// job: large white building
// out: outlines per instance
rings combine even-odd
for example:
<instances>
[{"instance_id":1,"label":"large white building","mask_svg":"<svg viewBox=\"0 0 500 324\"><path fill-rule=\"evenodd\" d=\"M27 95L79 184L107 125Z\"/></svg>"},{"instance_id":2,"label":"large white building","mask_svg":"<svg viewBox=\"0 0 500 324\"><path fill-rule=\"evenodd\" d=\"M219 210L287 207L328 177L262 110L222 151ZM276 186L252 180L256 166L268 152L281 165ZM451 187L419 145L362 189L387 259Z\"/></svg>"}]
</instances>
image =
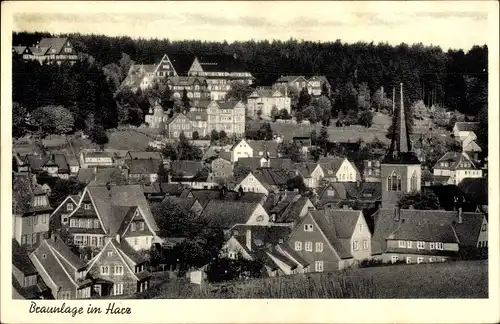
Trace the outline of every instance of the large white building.
<instances>
[{"instance_id":1,"label":"large white building","mask_svg":"<svg viewBox=\"0 0 500 324\"><path fill-rule=\"evenodd\" d=\"M437 162L434 167L434 173L435 181L447 184L459 184L464 178L481 178L483 175L481 169L477 167L466 153L456 152L448 152L441 158Z\"/></svg>"}]
</instances>

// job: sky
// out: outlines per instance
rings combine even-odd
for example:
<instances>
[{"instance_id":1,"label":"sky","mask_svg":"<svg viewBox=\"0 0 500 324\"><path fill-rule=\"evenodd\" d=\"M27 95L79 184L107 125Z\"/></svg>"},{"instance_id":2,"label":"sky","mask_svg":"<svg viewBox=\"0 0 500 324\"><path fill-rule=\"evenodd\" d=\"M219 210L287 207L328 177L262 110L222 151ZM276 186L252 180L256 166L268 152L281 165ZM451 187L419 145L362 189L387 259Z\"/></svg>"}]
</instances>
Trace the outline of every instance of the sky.
<instances>
[{"instance_id":1,"label":"sky","mask_svg":"<svg viewBox=\"0 0 500 324\"><path fill-rule=\"evenodd\" d=\"M112 36L129 36L133 38L168 38L172 40L193 39L212 41L221 41L277 39L282 40L293 39L325 42L339 39L348 43L360 41L379 43L399 44L403 42L409 44L418 43L441 46L445 50L451 48L468 50L474 45L488 44L490 23L487 12L492 10L487 2L478 3L460 2L373 2L363 1L355 3L328 1L321 2L305 1L240 2L236 1L212 2L190 1L177 2L123 2L119 4L111 2L81 2L49 4L33 6L25 5L13 15L13 31L47 31L51 33L70 33L75 32L101 34Z\"/></svg>"}]
</instances>

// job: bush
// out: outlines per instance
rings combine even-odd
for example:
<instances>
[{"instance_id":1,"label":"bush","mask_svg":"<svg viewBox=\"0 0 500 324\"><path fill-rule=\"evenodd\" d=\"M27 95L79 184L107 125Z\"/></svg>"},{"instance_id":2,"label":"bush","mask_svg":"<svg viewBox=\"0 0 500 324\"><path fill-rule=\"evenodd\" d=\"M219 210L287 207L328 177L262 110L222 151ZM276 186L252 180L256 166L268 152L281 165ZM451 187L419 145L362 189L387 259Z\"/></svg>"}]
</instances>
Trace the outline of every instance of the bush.
<instances>
[{"instance_id":1,"label":"bush","mask_svg":"<svg viewBox=\"0 0 500 324\"><path fill-rule=\"evenodd\" d=\"M358 124L359 124L366 127L371 127L373 123L373 113L370 111L364 111L359 115L358 120Z\"/></svg>"}]
</instances>

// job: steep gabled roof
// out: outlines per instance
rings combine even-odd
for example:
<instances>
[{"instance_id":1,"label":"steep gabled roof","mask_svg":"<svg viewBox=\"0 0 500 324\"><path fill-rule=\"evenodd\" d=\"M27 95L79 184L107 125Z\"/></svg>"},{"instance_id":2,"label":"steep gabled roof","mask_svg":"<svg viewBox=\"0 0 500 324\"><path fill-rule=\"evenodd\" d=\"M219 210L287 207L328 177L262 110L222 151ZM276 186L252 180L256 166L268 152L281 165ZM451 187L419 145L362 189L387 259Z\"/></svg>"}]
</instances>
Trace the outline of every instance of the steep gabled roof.
<instances>
[{"instance_id":1,"label":"steep gabled roof","mask_svg":"<svg viewBox=\"0 0 500 324\"><path fill-rule=\"evenodd\" d=\"M456 122L454 127L457 128L458 131L463 131L472 132L476 131L477 128L479 124L478 122Z\"/></svg>"},{"instance_id":2,"label":"steep gabled roof","mask_svg":"<svg viewBox=\"0 0 500 324\"><path fill-rule=\"evenodd\" d=\"M260 169L252 173L257 180L264 186L274 186L281 187L286 185L289 179L294 178L291 174L283 170L278 169L266 168L260 168Z\"/></svg>"},{"instance_id":3,"label":"steep gabled roof","mask_svg":"<svg viewBox=\"0 0 500 324\"><path fill-rule=\"evenodd\" d=\"M297 222L301 219L299 215L302 210L306 204L309 200L309 198L305 196L301 196L297 199L295 199L291 201L291 202L276 221L276 222L285 223Z\"/></svg>"},{"instance_id":4,"label":"steep gabled roof","mask_svg":"<svg viewBox=\"0 0 500 324\"><path fill-rule=\"evenodd\" d=\"M188 72L195 58L195 56L190 54L181 54L169 53L171 54L167 54L167 55L177 74L177 75L182 76L187 75Z\"/></svg>"},{"instance_id":5,"label":"steep gabled roof","mask_svg":"<svg viewBox=\"0 0 500 324\"><path fill-rule=\"evenodd\" d=\"M468 156L468 155L462 152L447 152L438 160L434 166L435 169L441 169L460 170L464 170L477 169L474 163ZM447 162L448 166L446 167L440 166L441 162ZM468 163L470 166L467 167L462 165L464 163Z\"/></svg>"},{"instance_id":6,"label":"steep gabled roof","mask_svg":"<svg viewBox=\"0 0 500 324\"><path fill-rule=\"evenodd\" d=\"M28 46L13 46L13 51L18 54L21 55L23 54L27 47Z\"/></svg>"},{"instance_id":7,"label":"steep gabled roof","mask_svg":"<svg viewBox=\"0 0 500 324\"><path fill-rule=\"evenodd\" d=\"M310 211L309 214L316 223L341 259L352 258L350 251L349 246L344 246L340 240L343 239L350 239L354 230L355 225L362 211L344 210L330 210L326 211L322 210L320 211Z\"/></svg>"},{"instance_id":8,"label":"steep gabled roof","mask_svg":"<svg viewBox=\"0 0 500 324\"><path fill-rule=\"evenodd\" d=\"M246 167L253 171L257 170L257 169L261 168L261 161L264 157L240 157L236 163L235 162L235 166L242 167Z\"/></svg>"},{"instance_id":9,"label":"steep gabled roof","mask_svg":"<svg viewBox=\"0 0 500 324\"><path fill-rule=\"evenodd\" d=\"M325 172L325 176L327 176L331 174L335 175L338 171L346 159L347 158L335 157L321 157L318 161L319 164L324 168Z\"/></svg>"},{"instance_id":10,"label":"steep gabled roof","mask_svg":"<svg viewBox=\"0 0 500 324\"><path fill-rule=\"evenodd\" d=\"M25 276L37 274L37 270L29 258L27 250L19 245L16 239L12 239L12 265L22 272Z\"/></svg>"},{"instance_id":11,"label":"steep gabled roof","mask_svg":"<svg viewBox=\"0 0 500 324\"><path fill-rule=\"evenodd\" d=\"M208 120L208 116L206 111L191 111L186 114L186 117L192 121L206 121Z\"/></svg>"},{"instance_id":12,"label":"steep gabled roof","mask_svg":"<svg viewBox=\"0 0 500 324\"><path fill-rule=\"evenodd\" d=\"M168 82L175 86L179 85L180 86L191 86L195 84L202 84L207 80L203 77L194 77L182 76L179 76L175 77L169 77Z\"/></svg>"},{"instance_id":13,"label":"steep gabled roof","mask_svg":"<svg viewBox=\"0 0 500 324\"><path fill-rule=\"evenodd\" d=\"M200 216L200 218L208 222L208 225L212 227L231 228L237 224L246 224L259 204L257 203L251 203L235 201L227 201L217 200L213 199L207 204Z\"/></svg>"},{"instance_id":14,"label":"steep gabled roof","mask_svg":"<svg viewBox=\"0 0 500 324\"><path fill-rule=\"evenodd\" d=\"M53 159L54 163L58 166L58 172L61 173L69 173L69 165L67 161L66 156L63 154L53 154Z\"/></svg>"},{"instance_id":15,"label":"steep gabled roof","mask_svg":"<svg viewBox=\"0 0 500 324\"><path fill-rule=\"evenodd\" d=\"M379 209L373 216L375 223L373 238L372 251L375 255L385 250L385 240L389 239L396 240L403 240L450 243L458 243L457 238L453 229L454 224L458 221L457 211L429 210L400 209L400 221L395 220L395 209ZM465 218L476 217L482 213L472 213L464 212L461 217L466 223ZM465 233L460 234L465 236Z\"/></svg>"},{"instance_id":16,"label":"steep gabled roof","mask_svg":"<svg viewBox=\"0 0 500 324\"><path fill-rule=\"evenodd\" d=\"M160 152L159 152L139 151L129 151L127 154L127 158L130 154L130 159L134 160L137 159L148 159L159 160L163 160L162 156Z\"/></svg>"},{"instance_id":17,"label":"steep gabled roof","mask_svg":"<svg viewBox=\"0 0 500 324\"><path fill-rule=\"evenodd\" d=\"M292 165L292 170L295 170L300 173L301 176L305 178L310 178L313 171L318 167L318 163L296 163Z\"/></svg>"},{"instance_id":18,"label":"steep gabled roof","mask_svg":"<svg viewBox=\"0 0 500 324\"><path fill-rule=\"evenodd\" d=\"M56 37L58 38L42 38L38 44L40 48L44 48L45 47L49 48L49 51L52 55L52 50L54 50L54 54L60 54L64 46L68 40L68 38L62 38Z\"/></svg>"},{"instance_id":19,"label":"steep gabled roof","mask_svg":"<svg viewBox=\"0 0 500 324\"><path fill-rule=\"evenodd\" d=\"M198 55L197 58L204 72L248 72L248 70L244 63L240 60L231 55Z\"/></svg>"},{"instance_id":20,"label":"steep gabled roof","mask_svg":"<svg viewBox=\"0 0 500 324\"><path fill-rule=\"evenodd\" d=\"M270 168L287 170L291 170L292 169L293 161L289 158L269 158L268 160Z\"/></svg>"},{"instance_id":21,"label":"steep gabled roof","mask_svg":"<svg viewBox=\"0 0 500 324\"><path fill-rule=\"evenodd\" d=\"M278 153L278 143L275 141L261 141L245 140L248 144L253 150L253 155L256 156L260 156L261 151L263 156L268 155L268 157L276 157L278 156L277 151Z\"/></svg>"},{"instance_id":22,"label":"steep gabled roof","mask_svg":"<svg viewBox=\"0 0 500 324\"><path fill-rule=\"evenodd\" d=\"M121 186L110 186L109 189L105 186L89 186L84 190L88 191L100 218L105 227L108 234L113 235L118 231L126 215L130 210L131 207L139 207L147 225L148 225L153 233L159 230L151 212L149 205L144 195L143 189L141 185L123 185Z\"/></svg>"},{"instance_id":23,"label":"steep gabled roof","mask_svg":"<svg viewBox=\"0 0 500 324\"><path fill-rule=\"evenodd\" d=\"M157 174L162 163L161 160L146 159L142 159L132 160L129 159L124 161L124 166L128 169L130 174L142 174L144 175Z\"/></svg>"},{"instance_id":24,"label":"steep gabled roof","mask_svg":"<svg viewBox=\"0 0 500 324\"><path fill-rule=\"evenodd\" d=\"M197 199L195 198L184 198L172 196L166 196L163 201L164 202L169 202L182 208L186 210L186 211L190 211L194 204L196 203Z\"/></svg>"},{"instance_id":25,"label":"steep gabled roof","mask_svg":"<svg viewBox=\"0 0 500 324\"><path fill-rule=\"evenodd\" d=\"M467 213L467 216L462 218L462 224L455 223L454 228L455 232L460 244L468 246L476 247L479 239L479 235L482 229L483 220L485 220L485 215L478 213Z\"/></svg>"},{"instance_id":26,"label":"steep gabled roof","mask_svg":"<svg viewBox=\"0 0 500 324\"><path fill-rule=\"evenodd\" d=\"M68 246L63 243L61 239L51 240L53 239L46 239L45 242L51 249L56 252L57 257L60 258L62 263L66 263L77 270L85 269L86 265L81 259L72 252Z\"/></svg>"}]
</instances>

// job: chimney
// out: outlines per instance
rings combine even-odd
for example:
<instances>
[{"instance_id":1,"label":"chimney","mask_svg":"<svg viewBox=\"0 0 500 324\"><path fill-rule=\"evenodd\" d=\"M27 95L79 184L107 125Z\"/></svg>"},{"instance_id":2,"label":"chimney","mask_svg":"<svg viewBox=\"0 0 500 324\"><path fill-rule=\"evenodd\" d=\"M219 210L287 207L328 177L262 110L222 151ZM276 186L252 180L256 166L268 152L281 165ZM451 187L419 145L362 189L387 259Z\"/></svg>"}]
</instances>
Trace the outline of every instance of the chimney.
<instances>
[{"instance_id":1,"label":"chimney","mask_svg":"<svg viewBox=\"0 0 500 324\"><path fill-rule=\"evenodd\" d=\"M249 251L253 250L252 249L251 246L252 244L251 231L252 230L248 229L246 231L246 246Z\"/></svg>"},{"instance_id":2,"label":"chimney","mask_svg":"<svg viewBox=\"0 0 500 324\"><path fill-rule=\"evenodd\" d=\"M394 220L398 222L399 222L401 217L400 212L401 209L399 205L396 205L394 208Z\"/></svg>"},{"instance_id":3,"label":"chimney","mask_svg":"<svg viewBox=\"0 0 500 324\"><path fill-rule=\"evenodd\" d=\"M458 224L462 224L463 222L463 216L462 207L460 207L462 206L458 207L457 212L458 220Z\"/></svg>"},{"instance_id":4,"label":"chimney","mask_svg":"<svg viewBox=\"0 0 500 324\"><path fill-rule=\"evenodd\" d=\"M115 234L117 235L115 237L117 242L120 243L120 240L121 238L119 234Z\"/></svg>"}]
</instances>

